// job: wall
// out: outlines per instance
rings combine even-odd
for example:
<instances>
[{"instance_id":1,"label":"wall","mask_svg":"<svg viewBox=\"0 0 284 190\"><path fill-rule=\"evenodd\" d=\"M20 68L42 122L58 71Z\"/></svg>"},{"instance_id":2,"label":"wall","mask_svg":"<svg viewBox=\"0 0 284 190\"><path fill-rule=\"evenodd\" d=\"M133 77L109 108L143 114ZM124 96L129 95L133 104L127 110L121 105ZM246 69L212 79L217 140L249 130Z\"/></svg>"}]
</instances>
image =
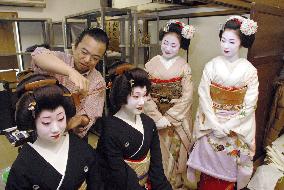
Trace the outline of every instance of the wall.
<instances>
[{"instance_id":1,"label":"wall","mask_svg":"<svg viewBox=\"0 0 284 190\"><path fill-rule=\"evenodd\" d=\"M135 6L148 3L152 2L152 0L130 0L132 1L128 0L112 0L112 7L117 8L122 8L126 7Z\"/></svg>"},{"instance_id":2,"label":"wall","mask_svg":"<svg viewBox=\"0 0 284 190\"><path fill-rule=\"evenodd\" d=\"M83 3L79 0L46 0L46 8L24 7L2 6L0 6L0 12L11 12L13 11L18 12L18 17L27 18L52 18L53 21L61 21L64 16L72 14L89 10L99 8L100 6L100 0L84 0Z\"/></svg>"}]
</instances>

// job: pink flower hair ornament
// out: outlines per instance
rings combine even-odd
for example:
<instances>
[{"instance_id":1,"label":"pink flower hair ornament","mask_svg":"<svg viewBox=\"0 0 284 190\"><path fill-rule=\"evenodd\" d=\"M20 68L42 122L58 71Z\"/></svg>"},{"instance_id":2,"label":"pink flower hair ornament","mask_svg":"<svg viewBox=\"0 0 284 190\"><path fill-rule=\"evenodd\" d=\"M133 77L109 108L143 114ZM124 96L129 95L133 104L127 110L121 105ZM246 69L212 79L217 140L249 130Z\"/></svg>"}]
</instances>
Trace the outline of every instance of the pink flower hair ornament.
<instances>
[{"instance_id":1,"label":"pink flower hair ornament","mask_svg":"<svg viewBox=\"0 0 284 190\"><path fill-rule=\"evenodd\" d=\"M228 18L226 22L231 21L229 20L233 20L237 22L240 26L240 31L245 35L249 36L256 33L257 32L257 28L258 28L257 22L254 22L253 20L236 15L237 16L232 16Z\"/></svg>"},{"instance_id":2,"label":"pink flower hair ornament","mask_svg":"<svg viewBox=\"0 0 284 190\"><path fill-rule=\"evenodd\" d=\"M170 25L173 24L178 24L181 29L182 29L181 33L182 37L184 37L186 39L192 39L194 34L196 30L194 26L192 25L187 25L182 22L175 20L172 20L168 21L166 25L163 29L164 32L168 32L169 30Z\"/></svg>"}]
</instances>

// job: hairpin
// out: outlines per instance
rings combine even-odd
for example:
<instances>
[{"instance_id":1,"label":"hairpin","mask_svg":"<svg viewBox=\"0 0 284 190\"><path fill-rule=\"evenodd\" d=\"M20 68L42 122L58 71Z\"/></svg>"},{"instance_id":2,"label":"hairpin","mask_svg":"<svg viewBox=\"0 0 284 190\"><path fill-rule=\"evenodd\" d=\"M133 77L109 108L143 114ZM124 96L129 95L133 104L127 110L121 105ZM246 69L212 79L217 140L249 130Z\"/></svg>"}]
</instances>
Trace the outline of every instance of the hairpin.
<instances>
[{"instance_id":1,"label":"hairpin","mask_svg":"<svg viewBox=\"0 0 284 190\"><path fill-rule=\"evenodd\" d=\"M32 112L32 115L34 119L35 117L35 110L36 102L35 101L31 101L33 102L29 103L28 108L28 110Z\"/></svg>"},{"instance_id":2,"label":"hairpin","mask_svg":"<svg viewBox=\"0 0 284 190\"><path fill-rule=\"evenodd\" d=\"M131 88L134 86L134 81L135 80L131 79L129 81Z\"/></svg>"}]
</instances>

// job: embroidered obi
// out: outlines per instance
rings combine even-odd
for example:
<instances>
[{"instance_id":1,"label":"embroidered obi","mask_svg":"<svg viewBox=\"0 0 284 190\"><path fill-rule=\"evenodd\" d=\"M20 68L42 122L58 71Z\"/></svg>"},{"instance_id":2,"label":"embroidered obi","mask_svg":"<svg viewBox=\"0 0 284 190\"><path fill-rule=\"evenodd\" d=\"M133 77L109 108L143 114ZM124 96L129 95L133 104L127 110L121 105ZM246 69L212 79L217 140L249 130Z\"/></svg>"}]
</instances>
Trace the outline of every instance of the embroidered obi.
<instances>
[{"instance_id":1,"label":"embroidered obi","mask_svg":"<svg viewBox=\"0 0 284 190\"><path fill-rule=\"evenodd\" d=\"M215 83L211 83L210 88L210 95L212 99L213 103L213 108L215 109L231 111L238 111L242 109L243 105L244 98L247 90L247 86L245 86L240 88L232 87L224 87Z\"/></svg>"},{"instance_id":2,"label":"embroidered obi","mask_svg":"<svg viewBox=\"0 0 284 190\"><path fill-rule=\"evenodd\" d=\"M182 87L181 82L182 78L181 77L178 77L167 80L153 79L151 79L152 84L151 89L151 96L153 100L154 100L158 107L159 111L163 114L174 105L174 103L170 103L172 99L178 99L181 97L182 93Z\"/></svg>"},{"instance_id":3,"label":"embroidered obi","mask_svg":"<svg viewBox=\"0 0 284 190\"><path fill-rule=\"evenodd\" d=\"M148 177L148 173L150 166L150 151L148 151L147 156L144 158L140 160L136 160L126 159L124 160L136 173L139 180L139 184L144 187L147 183Z\"/></svg>"}]
</instances>

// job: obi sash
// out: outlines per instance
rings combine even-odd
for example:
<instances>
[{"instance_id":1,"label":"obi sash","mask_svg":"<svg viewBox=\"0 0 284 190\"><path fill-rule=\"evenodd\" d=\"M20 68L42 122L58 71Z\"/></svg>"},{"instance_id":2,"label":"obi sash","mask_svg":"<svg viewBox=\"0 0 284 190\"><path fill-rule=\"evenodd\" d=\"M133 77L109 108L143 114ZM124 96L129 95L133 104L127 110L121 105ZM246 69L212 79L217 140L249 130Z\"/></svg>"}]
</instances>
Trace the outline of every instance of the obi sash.
<instances>
[{"instance_id":1,"label":"obi sash","mask_svg":"<svg viewBox=\"0 0 284 190\"><path fill-rule=\"evenodd\" d=\"M210 88L210 95L212 99L213 103L213 108L221 110L234 111L239 111L241 108L242 110L244 98L247 90L247 86L241 87L242 88L230 87L224 87L215 83L211 83Z\"/></svg>"},{"instance_id":2,"label":"obi sash","mask_svg":"<svg viewBox=\"0 0 284 190\"><path fill-rule=\"evenodd\" d=\"M87 189L87 185L86 181L84 181L78 190L86 190Z\"/></svg>"},{"instance_id":3,"label":"obi sash","mask_svg":"<svg viewBox=\"0 0 284 190\"><path fill-rule=\"evenodd\" d=\"M163 114L168 110L175 104L171 103L170 103L172 99L178 99L181 97L182 93L182 87L181 82L182 78L181 77L177 77L168 80L152 79L151 80L152 84L151 89L151 96L157 105L160 112Z\"/></svg>"},{"instance_id":4,"label":"obi sash","mask_svg":"<svg viewBox=\"0 0 284 190\"><path fill-rule=\"evenodd\" d=\"M148 173L150 165L150 152L149 150L145 158L141 159L142 160L138 160L124 159L124 160L136 173L139 180L139 184L142 186L145 186L147 183L148 177Z\"/></svg>"}]
</instances>

